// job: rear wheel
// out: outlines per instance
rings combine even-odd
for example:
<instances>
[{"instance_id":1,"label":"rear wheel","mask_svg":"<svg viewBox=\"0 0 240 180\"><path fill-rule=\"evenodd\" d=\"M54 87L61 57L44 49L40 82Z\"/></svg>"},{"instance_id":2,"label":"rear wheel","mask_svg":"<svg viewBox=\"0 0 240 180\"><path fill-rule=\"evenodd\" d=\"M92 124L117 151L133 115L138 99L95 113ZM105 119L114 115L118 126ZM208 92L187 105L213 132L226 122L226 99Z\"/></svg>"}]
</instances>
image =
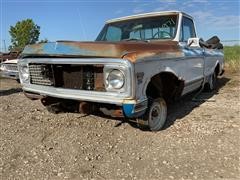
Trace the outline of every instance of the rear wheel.
<instances>
[{"instance_id":1,"label":"rear wheel","mask_svg":"<svg viewBox=\"0 0 240 180\"><path fill-rule=\"evenodd\" d=\"M215 71L211 76L210 74L209 81L206 85L205 88L206 91L211 92L215 90L217 85L217 75Z\"/></svg>"},{"instance_id":2,"label":"rear wheel","mask_svg":"<svg viewBox=\"0 0 240 180\"><path fill-rule=\"evenodd\" d=\"M145 128L146 126L152 131L158 131L162 129L166 121L167 117L167 106L165 100L162 98L156 98L158 99L154 99L151 103L150 101L148 109L147 111L143 117L142 121L145 122Z\"/></svg>"}]
</instances>

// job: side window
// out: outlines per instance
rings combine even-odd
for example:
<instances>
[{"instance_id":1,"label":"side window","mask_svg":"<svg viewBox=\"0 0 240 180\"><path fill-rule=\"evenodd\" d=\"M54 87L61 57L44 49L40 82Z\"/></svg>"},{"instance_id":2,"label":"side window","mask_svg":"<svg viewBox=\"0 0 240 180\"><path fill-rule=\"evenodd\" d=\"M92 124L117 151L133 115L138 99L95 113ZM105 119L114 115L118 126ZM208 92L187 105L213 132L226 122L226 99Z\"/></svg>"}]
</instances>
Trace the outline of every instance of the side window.
<instances>
[{"instance_id":1,"label":"side window","mask_svg":"<svg viewBox=\"0 0 240 180\"><path fill-rule=\"evenodd\" d=\"M113 26L109 26L106 34L105 39L108 41L120 41L121 39L122 33L120 28Z\"/></svg>"},{"instance_id":2,"label":"side window","mask_svg":"<svg viewBox=\"0 0 240 180\"><path fill-rule=\"evenodd\" d=\"M196 35L193 22L191 19L184 17L183 17L181 30L180 37L180 41L182 41L187 42L189 38L197 37L196 36Z\"/></svg>"}]
</instances>

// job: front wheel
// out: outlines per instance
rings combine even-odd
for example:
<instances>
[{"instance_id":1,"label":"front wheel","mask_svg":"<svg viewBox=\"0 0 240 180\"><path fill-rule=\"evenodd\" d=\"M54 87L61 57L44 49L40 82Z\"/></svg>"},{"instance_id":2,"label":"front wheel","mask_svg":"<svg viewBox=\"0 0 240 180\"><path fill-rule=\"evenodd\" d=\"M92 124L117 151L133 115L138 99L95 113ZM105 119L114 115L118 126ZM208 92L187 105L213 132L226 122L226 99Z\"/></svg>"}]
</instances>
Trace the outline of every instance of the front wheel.
<instances>
[{"instance_id":1,"label":"front wheel","mask_svg":"<svg viewBox=\"0 0 240 180\"><path fill-rule=\"evenodd\" d=\"M162 129L166 121L167 117L167 105L164 99L162 98L158 98L149 103L149 105L148 109L143 118L143 121L145 121L145 125L152 131L158 131Z\"/></svg>"}]
</instances>

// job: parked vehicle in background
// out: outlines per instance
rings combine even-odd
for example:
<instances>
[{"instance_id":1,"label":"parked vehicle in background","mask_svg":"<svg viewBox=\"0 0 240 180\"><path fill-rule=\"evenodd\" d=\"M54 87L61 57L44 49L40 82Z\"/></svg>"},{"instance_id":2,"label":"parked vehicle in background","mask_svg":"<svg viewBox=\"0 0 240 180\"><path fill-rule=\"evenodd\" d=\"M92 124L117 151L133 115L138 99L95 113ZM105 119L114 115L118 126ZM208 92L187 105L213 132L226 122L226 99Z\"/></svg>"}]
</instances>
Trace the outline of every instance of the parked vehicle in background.
<instances>
[{"instance_id":1,"label":"parked vehicle in background","mask_svg":"<svg viewBox=\"0 0 240 180\"><path fill-rule=\"evenodd\" d=\"M125 117L134 121L140 125L149 127L150 130L155 131L162 129L167 117L167 105L169 101L177 99L186 94L206 86L208 90L213 90L216 86L217 76L223 73L223 58L222 45L217 37L214 37L205 42L197 36L193 19L191 16L185 13L176 11L157 12L130 16L109 20L100 33L95 42L83 42L61 41L54 43L46 43L27 46L22 53L22 57L19 62L20 79L26 96L32 99L40 99L43 105L52 111L57 112L62 108L73 109L82 113L92 113L97 109L107 115L115 117Z\"/></svg>"},{"instance_id":2,"label":"parked vehicle in background","mask_svg":"<svg viewBox=\"0 0 240 180\"><path fill-rule=\"evenodd\" d=\"M2 77L16 79L19 83L19 76L17 62L18 64L18 59L14 59L12 60L8 60L1 63L0 70L0 76Z\"/></svg>"},{"instance_id":3,"label":"parked vehicle in background","mask_svg":"<svg viewBox=\"0 0 240 180\"><path fill-rule=\"evenodd\" d=\"M18 59L18 57L21 53L21 51L19 50L14 50L16 51L12 51L5 53L0 53L0 63L1 63L5 61L14 59Z\"/></svg>"}]
</instances>

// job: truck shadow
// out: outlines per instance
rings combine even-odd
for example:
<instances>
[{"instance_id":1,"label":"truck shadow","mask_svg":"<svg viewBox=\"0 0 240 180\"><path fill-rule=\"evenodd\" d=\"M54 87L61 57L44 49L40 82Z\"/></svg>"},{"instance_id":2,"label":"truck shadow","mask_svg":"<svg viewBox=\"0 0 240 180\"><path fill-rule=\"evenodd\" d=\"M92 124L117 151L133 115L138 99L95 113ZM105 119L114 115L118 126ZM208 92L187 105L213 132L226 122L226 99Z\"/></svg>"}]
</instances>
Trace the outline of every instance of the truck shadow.
<instances>
[{"instance_id":1,"label":"truck shadow","mask_svg":"<svg viewBox=\"0 0 240 180\"><path fill-rule=\"evenodd\" d=\"M0 90L0 96L6 96L16 93L22 92L22 89L20 88L12 88L10 89L4 90Z\"/></svg>"},{"instance_id":2,"label":"truck shadow","mask_svg":"<svg viewBox=\"0 0 240 180\"><path fill-rule=\"evenodd\" d=\"M214 103L215 99L211 99L214 95L218 94L219 90L224 86L230 81L230 79L225 77L220 78L222 79L218 79L218 82L216 90L212 92L202 92L198 95L197 96L195 95L199 93L199 90L191 93L184 96L179 100L172 103L168 105L168 115L166 123L163 129L161 130L165 130L167 129L174 124L176 120L180 120L184 117L191 113L194 109L194 108L198 107L202 104L207 101L212 101L210 102ZM115 121L117 120L120 122L116 123L115 127L119 127L120 126L124 123L128 123L130 125L135 128L138 128L138 125L135 123L130 121L130 120L122 118L113 118L100 113L95 114L95 115ZM149 131L149 130L145 128L140 128L144 131Z\"/></svg>"},{"instance_id":3,"label":"truck shadow","mask_svg":"<svg viewBox=\"0 0 240 180\"><path fill-rule=\"evenodd\" d=\"M219 90L224 86L230 81L230 79L225 77L221 77L223 78L218 79L218 82L216 90L212 92L202 92L196 96L196 93L197 95L198 91L196 91L183 97L178 101L168 105L168 116L167 121L163 129L164 130L168 128L175 123L176 120L180 120L184 117L186 116L194 110L194 108L198 107L202 104L208 101L212 102L213 104L215 101L215 99L211 99L214 95L218 94Z\"/></svg>"}]
</instances>

